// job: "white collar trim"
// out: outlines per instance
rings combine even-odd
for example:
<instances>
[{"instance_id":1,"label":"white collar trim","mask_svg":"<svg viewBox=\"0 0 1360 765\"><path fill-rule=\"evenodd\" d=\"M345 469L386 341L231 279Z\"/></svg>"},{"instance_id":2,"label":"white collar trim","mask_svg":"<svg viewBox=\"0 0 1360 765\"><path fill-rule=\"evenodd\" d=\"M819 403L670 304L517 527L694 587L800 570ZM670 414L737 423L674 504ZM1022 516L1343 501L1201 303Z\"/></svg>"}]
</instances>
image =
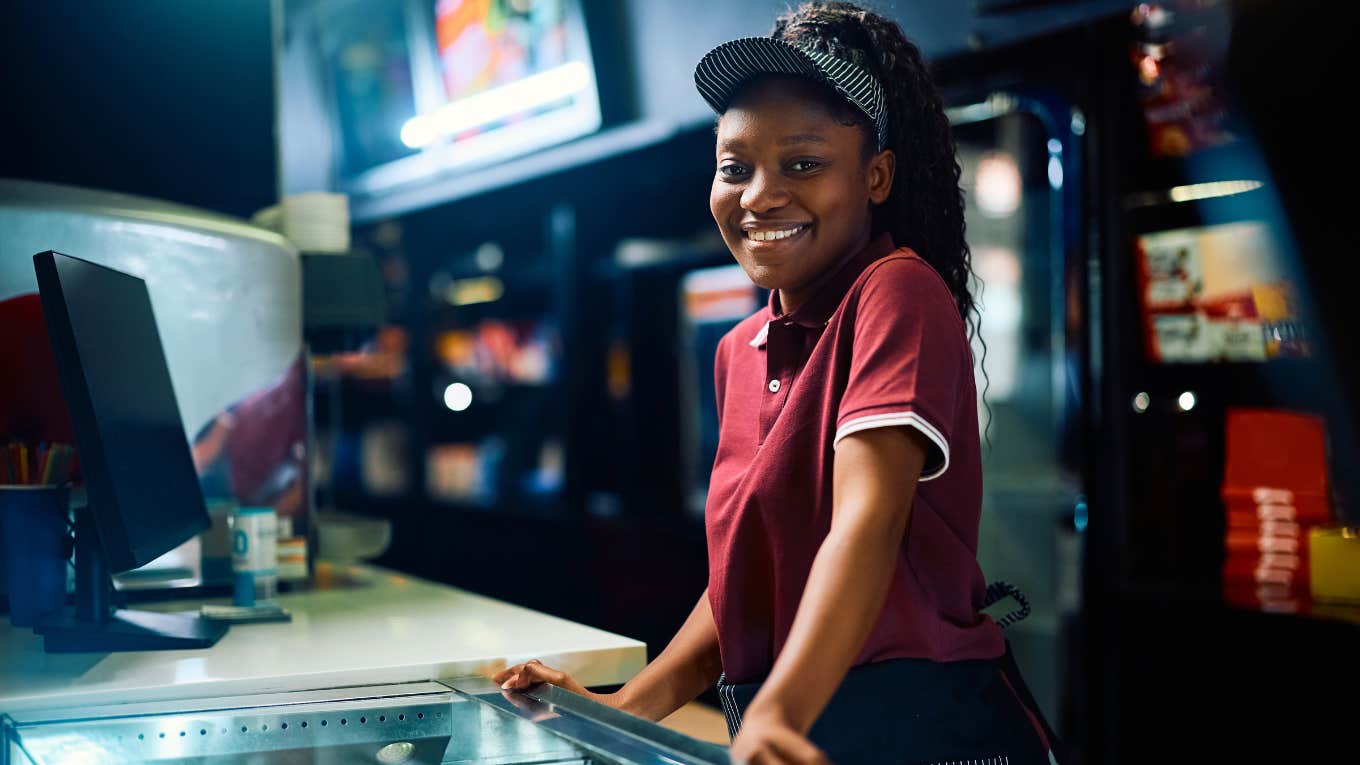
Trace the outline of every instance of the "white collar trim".
<instances>
[{"instance_id":1,"label":"white collar trim","mask_svg":"<svg viewBox=\"0 0 1360 765\"><path fill-rule=\"evenodd\" d=\"M748 344L752 347L760 347L766 343L770 322L766 322Z\"/></svg>"}]
</instances>

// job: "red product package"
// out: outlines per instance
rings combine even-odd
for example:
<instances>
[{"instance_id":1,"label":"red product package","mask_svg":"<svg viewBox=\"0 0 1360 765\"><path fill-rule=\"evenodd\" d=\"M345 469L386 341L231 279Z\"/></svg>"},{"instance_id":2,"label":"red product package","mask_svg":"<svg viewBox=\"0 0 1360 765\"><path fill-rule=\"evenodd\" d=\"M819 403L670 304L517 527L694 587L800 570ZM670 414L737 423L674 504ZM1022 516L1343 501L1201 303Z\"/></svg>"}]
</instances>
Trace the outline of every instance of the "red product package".
<instances>
[{"instance_id":1,"label":"red product package","mask_svg":"<svg viewBox=\"0 0 1360 765\"><path fill-rule=\"evenodd\" d=\"M1247 584L1268 584L1289 587L1300 590L1307 590L1309 582L1309 568L1299 557L1290 555L1264 554L1259 556L1241 555L1229 555L1222 569L1223 582L1225 587L1241 586ZM1285 565L1273 565L1272 558L1289 559L1293 562Z\"/></svg>"},{"instance_id":2,"label":"red product package","mask_svg":"<svg viewBox=\"0 0 1360 765\"><path fill-rule=\"evenodd\" d=\"M1292 521L1304 525L1315 525L1331 522L1330 503L1325 495L1318 493L1307 493L1260 487L1248 489L1224 486L1221 492L1229 525L1255 524L1270 521Z\"/></svg>"},{"instance_id":3,"label":"red product package","mask_svg":"<svg viewBox=\"0 0 1360 765\"><path fill-rule=\"evenodd\" d=\"M1286 503L1292 493L1293 504L1298 507L1302 501L1328 497L1325 422L1318 416L1276 410L1254 409L1231 409L1227 412L1225 470L1223 489L1225 503L1235 497L1250 496L1255 504ZM1256 491L1263 488L1275 491Z\"/></svg>"},{"instance_id":4,"label":"red product package","mask_svg":"<svg viewBox=\"0 0 1360 765\"><path fill-rule=\"evenodd\" d=\"M1234 607L1273 613L1294 613L1305 614L1311 612L1311 604L1305 593L1296 587L1267 584L1244 583L1240 585L1225 586L1223 594L1225 602Z\"/></svg>"},{"instance_id":5,"label":"red product package","mask_svg":"<svg viewBox=\"0 0 1360 765\"><path fill-rule=\"evenodd\" d=\"M1318 524L1312 522L1300 522L1287 518L1263 518L1252 512L1236 512L1230 509L1226 513L1226 528L1233 530L1256 530L1269 535L1286 534L1296 536L1306 534L1307 530Z\"/></svg>"},{"instance_id":6,"label":"red product package","mask_svg":"<svg viewBox=\"0 0 1360 765\"><path fill-rule=\"evenodd\" d=\"M1227 526L1228 532L1237 534L1246 533L1253 533L1261 537L1286 537L1298 539L1306 536L1311 525L1303 525L1290 521L1262 521L1252 518L1247 518L1230 514Z\"/></svg>"},{"instance_id":7,"label":"red product package","mask_svg":"<svg viewBox=\"0 0 1360 765\"><path fill-rule=\"evenodd\" d=\"M1225 536L1225 547L1229 555L1240 554L1260 554L1279 553L1297 555L1306 555L1307 540L1294 537L1262 536L1254 532L1242 532L1231 530Z\"/></svg>"}]
</instances>

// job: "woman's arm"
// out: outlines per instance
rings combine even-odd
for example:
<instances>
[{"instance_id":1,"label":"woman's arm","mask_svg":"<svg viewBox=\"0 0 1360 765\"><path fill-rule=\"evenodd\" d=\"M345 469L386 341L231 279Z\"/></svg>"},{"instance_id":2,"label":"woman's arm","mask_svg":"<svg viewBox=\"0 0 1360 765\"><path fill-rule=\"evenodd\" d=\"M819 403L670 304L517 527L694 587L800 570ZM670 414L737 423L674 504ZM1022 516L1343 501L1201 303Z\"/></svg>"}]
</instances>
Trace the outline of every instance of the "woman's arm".
<instances>
[{"instance_id":1,"label":"woman's arm","mask_svg":"<svg viewBox=\"0 0 1360 765\"><path fill-rule=\"evenodd\" d=\"M914 429L894 427L867 430L847 436L839 443L834 460L834 506L830 532L817 553L788 639L776 661L771 674L743 717L743 728L733 748L734 759L761 761L772 746L776 759L801 760L816 758L791 749L798 744L788 732L805 735L837 689L880 615L904 539L916 484L928 454L929 441Z\"/></svg>"},{"instance_id":2,"label":"woman's arm","mask_svg":"<svg viewBox=\"0 0 1360 765\"><path fill-rule=\"evenodd\" d=\"M536 661L509 668L495 675L492 679L507 689L523 689L540 682L548 682L646 719L659 720L695 698L716 682L721 672L717 634L706 589L688 617L664 651L618 691L612 694L592 694L567 674L547 667Z\"/></svg>"},{"instance_id":3,"label":"woman's arm","mask_svg":"<svg viewBox=\"0 0 1360 765\"><path fill-rule=\"evenodd\" d=\"M660 720L716 684L721 672L717 632L706 589L686 621L661 654L618 692L619 708L646 719Z\"/></svg>"}]
</instances>

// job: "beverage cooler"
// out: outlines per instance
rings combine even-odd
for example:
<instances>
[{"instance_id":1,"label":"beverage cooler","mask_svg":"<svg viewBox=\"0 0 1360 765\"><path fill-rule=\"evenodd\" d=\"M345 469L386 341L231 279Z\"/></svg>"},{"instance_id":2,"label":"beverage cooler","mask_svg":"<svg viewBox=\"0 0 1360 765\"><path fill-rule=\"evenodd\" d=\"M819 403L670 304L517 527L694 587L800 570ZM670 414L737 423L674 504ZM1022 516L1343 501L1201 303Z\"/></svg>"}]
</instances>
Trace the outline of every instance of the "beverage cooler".
<instances>
[{"instance_id":1,"label":"beverage cooler","mask_svg":"<svg viewBox=\"0 0 1360 765\"><path fill-rule=\"evenodd\" d=\"M1268 28L1266 12L1217 2L1142 6L1113 29L1103 46L1104 85L1090 97L1092 253L1087 260L1090 360L1086 473L1090 508L1084 560L1084 644L1081 731L1090 760L1127 762L1195 757L1298 760L1337 747L1349 714L1326 699L1359 680L1350 657L1360 635L1354 567L1357 555L1344 486L1353 470L1354 421L1340 367L1340 328L1319 321L1318 302L1336 288L1318 279L1321 253L1306 250L1288 210L1291 191L1272 174L1281 147L1266 141L1260 114L1247 115L1241 104L1283 97L1268 83L1306 76ZM1265 61L1279 70L1258 78Z\"/></svg>"},{"instance_id":2,"label":"beverage cooler","mask_svg":"<svg viewBox=\"0 0 1360 765\"><path fill-rule=\"evenodd\" d=\"M979 418L984 427L984 513L978 558L988 579L1009 579L1029 594L1036 614L1007 633L1040 705L1078 762L1124 762L1261 756L1273 747L1294 762L1302 752L1335 747L1347 713L1325 699L1359 680L1350 657L1360 635L1356 536L1354 377L1343 328L1321 321L1319 306L1337 290L1297 222L1299 186L1279 177L1279 135L1301 141L1308 124L1270 132L1242 104L1278 104L1290 84L1318 75L1301 65L1306 37L1282 44L1274 27L1306 14L1217 2L1151 3L1044 41L945 61L940 70L959 153L973 267L980 281Z\"/></svg>"},{"instance_id":3,"label":"beverage cooler","mask_svg":"<svg viewBox=\"0 0 1360 765\"><path fill-rule=\"evenodd\" d=\"M525 693L505 692L485 679L471 678L444 683L426 682L198 700L176 704L124 705L67 710L53 718L34 713L23 719L3 718L4 747L0 760L7 765L54 765L72 763L304 763L400 765L562 763L719 765L729 762L724 748L694 739L547 685Z\"/></svg>"}]
</instances>

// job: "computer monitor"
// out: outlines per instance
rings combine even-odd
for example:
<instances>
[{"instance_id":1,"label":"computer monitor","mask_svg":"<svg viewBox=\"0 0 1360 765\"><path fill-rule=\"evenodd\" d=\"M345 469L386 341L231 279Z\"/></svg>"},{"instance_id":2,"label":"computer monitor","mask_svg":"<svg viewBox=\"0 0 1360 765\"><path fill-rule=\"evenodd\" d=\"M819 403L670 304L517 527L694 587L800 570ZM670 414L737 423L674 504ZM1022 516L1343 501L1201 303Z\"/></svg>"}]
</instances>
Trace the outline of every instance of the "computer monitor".
<instances>
[{"instance_id":1,"label":"computer monitor","mask_svg":"<svg viewBox=\"0 0 1360 765\"><path fill-rule=\"evenodd\" d=\"M190 615L126 611L112 608L112 575L142 566L208 528L210 522L196 474L146 285L141 278L77 258L50 251L33 256L43 311L72 425L89 503L76 511L77 608L36 627L49 652L209 647L225 632L225 625Z\"/></svg>"}]
</instances>

